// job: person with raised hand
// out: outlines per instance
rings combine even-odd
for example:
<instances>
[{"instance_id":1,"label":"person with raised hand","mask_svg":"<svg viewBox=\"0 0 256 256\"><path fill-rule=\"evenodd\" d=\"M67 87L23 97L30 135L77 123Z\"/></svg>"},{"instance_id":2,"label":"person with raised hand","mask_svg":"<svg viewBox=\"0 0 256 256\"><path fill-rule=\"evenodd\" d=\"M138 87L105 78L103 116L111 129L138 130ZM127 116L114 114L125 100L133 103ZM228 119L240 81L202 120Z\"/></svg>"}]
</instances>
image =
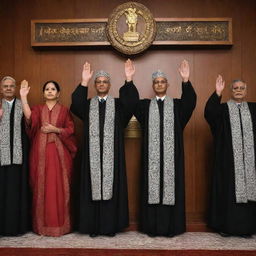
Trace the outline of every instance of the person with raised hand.
<instances>
[{"instance_id":1,"label":"person with raised hand","mask_svg":"<svg viewBox=\"0 0 256 256\"><path fill-rule=\"evenodd\" d=\"M9 76L5 76L0 82L2 97L3 97L0 102L0 236L13 236L23 234L30 230L31 230L30 209L29 176L29 166L28 162L29 146L29 141L26 135L24 118L23 114L21 101L16 96L16 83L15 79Z\"/></svg>"},{"instance_id":2,"label":"person with raised hand","mask_svg":"<svg viewBox=\"0 0 256 256\"><path fill-rule=\"evenodd\" d=\"M27 97L30 89L26 80L21 83L20 93L23 110L27 125L27 132L31 141L30 160L30 181L33 199L32 206L33 231L38 234L48 236L60 236L65 234L71 232L72 228L70 206L70 186L72 177L73 159L77 149L74 133L74 124L69 110L58 102L60 94L60 87L58 83L54 81L47 81L43 86L43 95L46 103L30 108Z\"/></svg>"},{"instance_id":3,"label":"person with raised hand","mask_svg":"<svg viewBox=\"0 0 256 256\"><path fill-rule=\"evenodd\" d=\"M93 73L91 69L91 65L87 62L83 65L82 80L72 95L71 111L84 122L84 133L82 159L80 175L80 197L79 208L78 231L81 233L88 234L92 237L100 235L113 236L128 226L129 222L127 184L124 145L124 130L133 114L134 110L139 99L137 90L133 82L133 77L135 73L135 68L131 60L128 59L125 63L125 84L119 89L119 98L113 98L109 93L111 86L111 82L110 75L105 71L101 70L96 72L94 76L94 86L96 93L95 97L88 99L88 89Z\"/></svg>"},{"instance_id":4,"label":"person with raised hand","mask_svg":"<svg viewBox=\"0 0 256 256\"><path fill-rule=\"evenodd\" d=\"M147 234L152 237L159 236L173 237L186 231L185 212L184 156L183 131L191 116L196 104L196 94L189 79L190 71L188 62L183 60L178 70L182 80L182 94L180 99L174 99L166 95L169 85L166 74L160 70L158 70L152 74L152 86L155 96L151 99L146 99L140 100L136 110L135 115L141 125L143 131L142 154L141 198L140 209L140 217L139 230Z\"/></svg>"},{"instance_id":5,"label":"person with raised hand","mask_svg":"<svg viewBox=\"0 0 256 256\"><path fill-rule=\"evenodd\" d=\"M256 103L246 101L247 87L246 83L242 80L233 80L229 89L231 98L226 103L221 103L222 94L225 88L225 82L220 74L218 74L215 85L215 91L208 100L205 107L205 117L211 129L214 139L214 165L212 177L212 183L210 195L210 203L208 225L222 236L228 236L232 235L236 236L249 237L256 233L256 171L255 167L256 137Z\"/></svg>"}]
</instances>

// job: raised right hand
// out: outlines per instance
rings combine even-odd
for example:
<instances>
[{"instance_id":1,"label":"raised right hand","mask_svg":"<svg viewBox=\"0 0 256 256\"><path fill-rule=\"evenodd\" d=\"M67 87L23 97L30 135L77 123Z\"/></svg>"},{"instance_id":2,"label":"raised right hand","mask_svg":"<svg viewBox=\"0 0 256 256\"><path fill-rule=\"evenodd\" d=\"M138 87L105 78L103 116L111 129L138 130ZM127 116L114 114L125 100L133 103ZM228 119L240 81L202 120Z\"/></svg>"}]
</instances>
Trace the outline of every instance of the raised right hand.
<instances>
[{"instance_id":1,"label":"raised right hand","mask_svg":"<svg viewBox=\"0 0 256 256\"><path fill-rule=\"evenodd\" d=\"M135 73L135 67L133 63L129 58L125 63L125 74L127 82L131 81L132 79L133 81L133 77Z\"/></svg>"},{"instance_id":2,"label":"raised right hand","mask_svg":"<svg viewBox=\"0 0 256 256\"><path fill-rule=\"evenodd\" d=\"M216 92L218 96L221 96L223 89L224 91L225 86L225 82L222 77L223 76L219 75L218 76L216 80Z\"/></svg>"},{"instance_id":3,"label":"raised right hand","mask_svg":"<svg viewBox=\"0 0 256 256\"><path fill-rule=\"evenodd\" d=\"M189 63L187 60L183 60L180 65L179 69L178 69L183 81L184 82L188 82L190 74L190 70Z\"/></svg>"},{"instance_id":4,"label":"raised right hand","mask_svg":"<svg viewBox=\"0 0 256 256\"><path fill-rule=\"evenodd\" d=\"M88 86L88 84L93 75L93 71L91 71L91 68L90 63L86 62L85 63L83 66L82 76L82 80L81 85L84 86Z\"/></svg>"},{"instance_id":5,"label":"raised right hand","mask_svg":"<svg viewBox=\"0 0 256 256\"><path fill-rule=\"evenodd\" d=\"M23 97L27 97L28 93L29 93L30 87L28 86L28 82L25 80L24 79L21 83L20 88L20 94L21 98Z\"/></svg>"}]
</instances>

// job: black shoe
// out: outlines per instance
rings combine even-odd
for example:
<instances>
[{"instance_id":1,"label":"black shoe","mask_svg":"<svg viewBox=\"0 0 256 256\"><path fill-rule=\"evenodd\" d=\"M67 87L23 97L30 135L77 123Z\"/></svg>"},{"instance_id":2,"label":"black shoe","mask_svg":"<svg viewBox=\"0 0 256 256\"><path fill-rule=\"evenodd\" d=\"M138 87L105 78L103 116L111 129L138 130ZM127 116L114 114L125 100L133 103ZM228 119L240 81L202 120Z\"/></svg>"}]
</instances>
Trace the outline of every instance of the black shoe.
<instances>
[{"instance_id":1,"label":"black shoe","mask_svg":"<svg viewBox=\"0 0 256 256\"><path fill-rule=\"evenodd\" d=\"M93 233L88 235L92 238L99 236L97 234Z\"/></svg>"},{"instance_id":2,"label":"black shoe","mask_svg":"<svg viewBox=\"0 0 256 256\"><path fill-rule=\"evenodd\" d=\"M228 234L223 232L218 232L220 236L221 235L223 237L229 237L232 236Z\"/></svg>"},{"instance_id":3,"label":"black shoe","mask_svg":"<svg viewBox=\"0 0 256 256\"><path fill-rule=\"evenodd\" d=\"M252 238L252 235L246 234L242 235L240 237L248 239Z\"/></svg>"},{"instance_id":4,"label":"black shoe","mask_svg":"<svg viewBox=\"0 0 256 256\"><path fill-rule=\"evenodd\" d=\"M113 237L117 234L115 233L109 233L105 235L109 237Z\"/></svg>"},{"instance_id":5,"label":"black shoe","mask_svg":"<svg viewBox=\"0 0 256 256\"><path fill-rule=\"evenodd\" d=\"M156 237L156 235L151 233L148 233L147 235L152 238L155 237Z\"/></svg>"}]
</instances>

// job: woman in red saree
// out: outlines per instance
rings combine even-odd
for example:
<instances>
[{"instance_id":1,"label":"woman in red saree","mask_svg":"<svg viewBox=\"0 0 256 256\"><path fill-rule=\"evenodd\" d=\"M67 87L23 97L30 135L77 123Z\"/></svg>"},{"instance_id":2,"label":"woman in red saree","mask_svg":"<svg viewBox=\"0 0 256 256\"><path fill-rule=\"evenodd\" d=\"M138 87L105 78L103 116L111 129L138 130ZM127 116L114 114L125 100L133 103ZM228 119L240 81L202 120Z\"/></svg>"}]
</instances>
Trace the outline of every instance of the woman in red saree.
<instances>
[{"instance_id":1,"label":"woman in red saree","mask_svg":"<svg viewBox=\"0 0 256 256\"><path fill-rule=\"evenodd\" d=\"M43 89L43 93L45 100L45 104L36 106L31 109L28 104L27 98L30 88L25 80L21 84L20 92L23 111L27 121L27 127L28 134L31 140L30 163L30 180L32 188L33 198L32 208L33 226L34 232L41 235L54 236L59 236L71 232L70 205L70 188L73 158L77 149L74 137L74 124L71 116L69 110L65 107L58 103L58 98L60 94L60 86L54 81L49 81L44 84Z\"/></svg>"}]
</instances>

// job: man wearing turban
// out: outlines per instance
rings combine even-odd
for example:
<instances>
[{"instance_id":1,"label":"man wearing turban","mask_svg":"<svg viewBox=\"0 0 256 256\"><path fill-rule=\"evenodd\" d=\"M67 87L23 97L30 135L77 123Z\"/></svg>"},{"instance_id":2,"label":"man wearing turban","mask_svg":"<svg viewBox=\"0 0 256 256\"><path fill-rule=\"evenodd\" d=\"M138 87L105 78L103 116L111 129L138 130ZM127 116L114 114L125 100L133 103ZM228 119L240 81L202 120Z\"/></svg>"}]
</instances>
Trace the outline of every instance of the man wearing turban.
<instances>
[{"instance_id":1,"label":"man wearing turban","mask_svg":"<svg viewBox=\"0 0 256 256\"><path fill-rule=\"evenodd\" d=\"M135 115L141 125L143 132L143 149L141 189L140 222L140 231L151 236L166 236L171 237L185 232L185 200L184 177L184 160L183 131L192 114L196 104L196 95L192 86L189 80L189 65L187 61L183 61L179 69L179 72L182 78L182 94L180 99L174 99L166 95L169 85L165 73L159 70L153 73L152 78L153 85L152 85L155 96L153 99L148 99L140 100Z\"/></svg>"},{"instance_id":2,"label":"man wearing turban","mask_svg":"<svg viewBox=\"0 0 256 256\"><path fill-rule=\"evenodd\" d=\"M125 64L125 70L126 80L124 86L120 87L119 98L114 98L108 94L111 86L110 75L103 70L96 72L94 83L97 96L87 100L88 88L89 82L93 75L90 64L86 62L83 67L82 78L82 82L72 94L72 100L71 111L84 121L84 137L83 144L82 163L80 175L80 197L79 210L78 231L82 233L88 234L92 237L100 235L114 236L118 232L122 230L128 226L129 219L128 214L128 204L127 185L125 165L124 140L123 138L124 130L133 114L134 110L139 99L137 90L132 81L135 70L133 63L128 59Z\"/></svg>"}]
</instances>

